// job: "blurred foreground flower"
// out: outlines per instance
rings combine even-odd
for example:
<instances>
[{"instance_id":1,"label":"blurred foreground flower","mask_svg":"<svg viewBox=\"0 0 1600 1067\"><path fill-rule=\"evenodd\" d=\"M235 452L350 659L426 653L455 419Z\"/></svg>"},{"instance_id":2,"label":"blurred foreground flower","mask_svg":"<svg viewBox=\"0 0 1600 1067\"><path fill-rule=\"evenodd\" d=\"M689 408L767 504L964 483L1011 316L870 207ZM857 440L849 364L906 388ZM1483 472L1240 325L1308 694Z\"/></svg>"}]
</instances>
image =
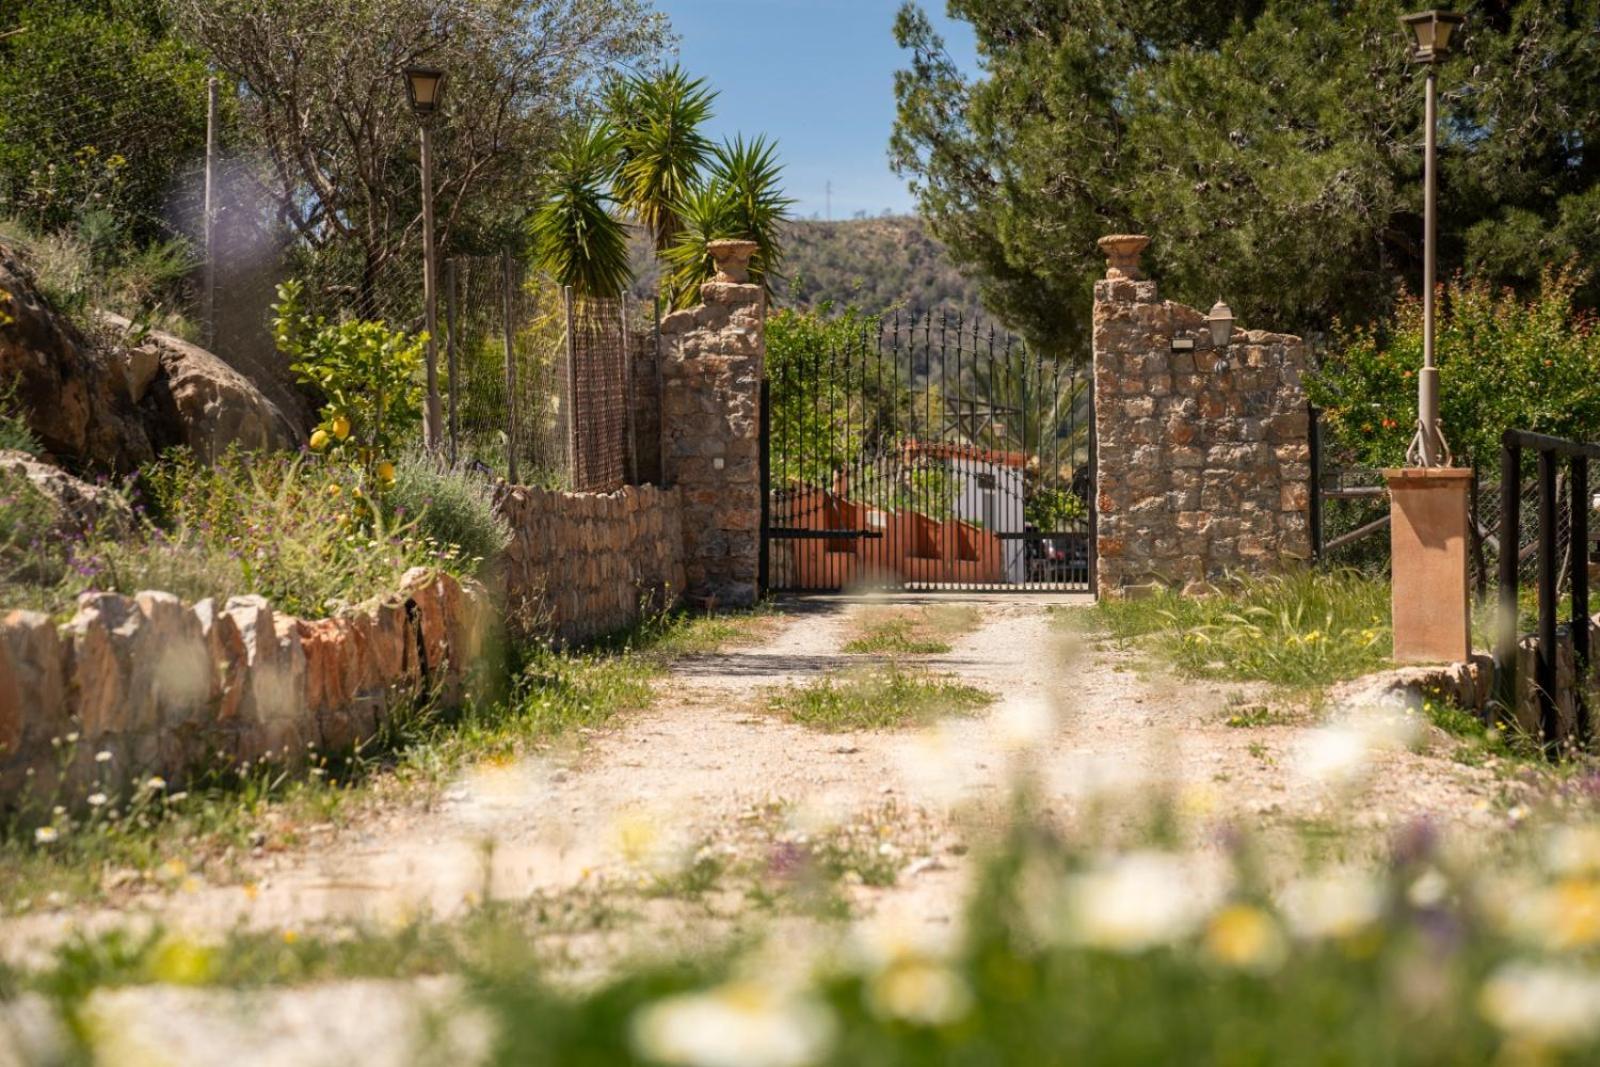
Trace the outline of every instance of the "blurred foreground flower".
<instances>
[{"instance_id":1,"label":"blurred foreground flower","mask_svg":"<svg viewBox=\"0 0 1600 1067\"><path fill-rule=\"evenodd\" d=\"M1341 872L1300 879L1290 884L1280 896L1280 907L1292 930L1297 936L1308 939L1345 938L1361 933L1378 920L1382 914L1383 895L1381 886L1370 876L1355 872Z\"/></svg>"},{"instance_id":2,"label":"blurred foreground flower","mask_svg":"<svg viewBox=\"0 0 1600 1067\"><path fill-rule=\"evenodd\" d=\"M804 1067L823 1058L832 1043L836 1025L827 1007L811 998L750 982L733 982L707 992L669 997L642 1010L633 1020L633 1041L638 1052L659 1062L696 1067Z\"/></svg>"},{"instance_id":3,"label":"blurred foreground flower","mask_svg":"<svg viewBox=\"0 0 1600 1067\"><path fill-rule=\"evenodd\" d=\"M1216 861L1152 851L1140 851L1114 857L1069 878L1066 888L1067 941L1115 951L1135 952L1181 939L1196 930L1227 891L1228 875Z\"/></svg>"},{"instance_id":4,"label":"blurred foreground flower","mask_svg":"<svg viewBox=\"0 0 1600 1067\"><path fill-rule=\"evenodd\" d=\"M1259 972L1269 972L1281 966L1287 956L1287 944L1278 923L1266 912L1259 908L1243 903L1226 906L1214 915L1208 925L1203 942L1205 953L1217 962L1230 967Z\"/></svg>"},{"instance_id":5,"label":"blurred foreground flower","mask_svg":"<svg viewBox=\"0 0 1600 1067\"><path fill-rule=\"evenodd\" d=\"M1600 973L1575 967L1519 962L1504 965L1489 978L1481 992L1479 1006L1485 1018L1511 1036L1543 1046L1561 1048L1584 1044L1600 1036Z\"/></svg>"},{"instance_id":6,"label":"blurred foreground flower","mask_svg":"<svg viewBox=\"0 0 1600 1067\"><path fill-rule=\"evenodd\" d=\"M973 998L966 981L949 966L925 960L908 959L891 965L873 978L867 990L868 1005L879 1017L902 1020L923 1026L939 1026L958 1021L971 1009Z\"/></svg>"}]
</instances>

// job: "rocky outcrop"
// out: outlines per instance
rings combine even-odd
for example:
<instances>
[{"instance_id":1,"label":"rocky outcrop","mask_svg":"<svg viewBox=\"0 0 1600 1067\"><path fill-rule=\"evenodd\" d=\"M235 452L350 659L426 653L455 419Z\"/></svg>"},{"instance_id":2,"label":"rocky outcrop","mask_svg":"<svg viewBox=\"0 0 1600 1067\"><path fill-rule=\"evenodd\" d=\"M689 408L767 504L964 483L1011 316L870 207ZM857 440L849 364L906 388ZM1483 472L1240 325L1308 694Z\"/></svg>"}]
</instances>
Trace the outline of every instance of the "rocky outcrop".
<instances>
[{"instance_id":1,"label":"rocky outcrop","mask_svg":"<svg viewBox=\"0 0 1600 1067\"><path fill-rule=\"evenodd\" d=\"M69 537L93 530L108 534L131 527L132 516L123 497L113 490L78 479L55 465L38 460L26 453L12 450L0 450L0 470L26 479L55 505L58 515L56 534Z\"/></svg>"},{"instance_id":2,"label":"rocky outcrop","mask_svg":"<svg viewBox=\"0 0 1600 1067\"><path fill-rule=\"evenodd\" d=\"M286 448L300 444L302 429L251 382L213 354L160 331L140 335L125 318L102 313L93 338L51 308L39 292L28 269L12 251L0 245L0 384L15 383L17 401L50 457L73 470L126 473L153 459L162 448L185 444L204 458L213 458L234 445L247 449Z\"/></svg>"},{"instance_id":3,"label":"rocky outcrop","mask_svg":"<svg viewBox=\"0 0 1600 1067\"><path fill-rule=\"evenodd\" d=\"M231 447L255 451L297 448L302 434L292 420L252 382L209 351L162 332L151 331L139 346L117 355L126 385L145 413L156 421L149 429L158 448L174 444L186 446L204 461L214 461ZM102 314L101 318L115 330L127 333L132 324L118 315Z\"/></svg>"},{"instance_id":4,"label":"rocky outcrop","mask_svg":"<svg viewBox=\"0 0 1600 1067\"><path fill-rule=\"evenodd\" d=\"M0 384L15 388L15 402L25 411L31 429L51 456L78 470L97 469L123 474L154 458L156 451L146 427L146 417L125 390L125 378L69 320L53 311L38 291L29 271L10 249L0 245Z\"/></svg>"}]
</instances>

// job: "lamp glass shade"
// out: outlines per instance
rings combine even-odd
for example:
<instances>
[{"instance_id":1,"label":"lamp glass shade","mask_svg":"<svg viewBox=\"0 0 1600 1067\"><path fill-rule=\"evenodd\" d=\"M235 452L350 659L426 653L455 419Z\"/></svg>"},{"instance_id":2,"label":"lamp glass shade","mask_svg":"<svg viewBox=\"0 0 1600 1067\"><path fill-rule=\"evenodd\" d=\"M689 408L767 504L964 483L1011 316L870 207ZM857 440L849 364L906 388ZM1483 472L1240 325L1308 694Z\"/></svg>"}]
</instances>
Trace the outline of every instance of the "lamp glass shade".
<instances>
[{"instance_id":1,"label":"lamp glass shade","mask_svg":"<svg viewBox=\"0 0 1600 1067\"><path fill-rule=\"evenodd\" d=\"M411 67L404 71L409 98L414 111L420 115L430 115L439 110L446 73L438 69L418 67Z\"/></svg>"},{"instance_id":2,"label":"lamp glass shade","mask_svg":"<svg viewBox=\"0 0 1600 1067\"><path fill-rule=\"evenodd\" d=\"M1231 339L1234 322L1234 318L1230 307L1219 299L1210 310L1207 316L1213 346L1217 348L1225 348Z\"/></svg>"},{"instance_id":3,"label":"lamp glass shade","mask_svg":"<svg viewBox=\"0 0 1600 1067\"><path fill-rule=\"evenodd\" d=\"M1413 59L1424 62L1436 62L1449 54L1455 29L1464 21L1464 16L1436 9L1405 16L1399 21L1411 31L1414 40Z\"/></svg>"}]
</instances>

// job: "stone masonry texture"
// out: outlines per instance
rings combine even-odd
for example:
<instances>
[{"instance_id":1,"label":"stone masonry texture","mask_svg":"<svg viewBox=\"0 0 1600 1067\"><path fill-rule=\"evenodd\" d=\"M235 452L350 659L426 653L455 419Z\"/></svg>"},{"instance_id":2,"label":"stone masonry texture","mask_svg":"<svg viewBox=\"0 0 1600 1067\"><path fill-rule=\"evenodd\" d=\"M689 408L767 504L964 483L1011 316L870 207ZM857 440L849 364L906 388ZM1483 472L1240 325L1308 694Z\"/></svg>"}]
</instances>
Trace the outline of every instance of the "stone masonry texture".
<instances>
[{"instance_id":1,"label":"stone masonry texture","mask_svg":"<svg viewBox=\"0 0 1600 1067\"><path fill-rule=\"evenodd\" d=\"M1093 343L1096 447L1097 591L1101 596L1120 596L1127 588L1155 583L1183 588L1236 571L1267 571L1310 556L1308 409L1301 382L1308 355L1302 339L1287 335L1236 329L1225 352L1214 349L1205 314L1158 297L1156 283L1117 272L1094 286ZM1192 340L1194 349L1173 351L1173 340Z\"/></svg>"},{"instance_id":2,"label":"stone masonry texture","mask_svg":"<svg viewBox=\"0 0 1600 1067\"><path fill-rule=\"evenodd\" d=\"M609 494L569 494L524 487L501 487L496 503L514 535L502 558L499 576L505 588L507 623L522 635L548 636L568 645L620 630L638 621L643 613L673 607L684 593L683 528L679 491L634 485Z\"/></svg>"},{"instance_id":3,"label":"stone masonry texture","mask_svg":"<svg viewBox=\"0 0 1600 1067\"><path fill-rule=\"evenodd\" d=\"M496 505L512 526L513 541L489 570L495 590L419 568L404 575L396 592L313 621L287 616L257 595L186 604L167 592L84 593L75 616L63 624L41 614L17 610L0 615L0 803L38 803L157 774L176 784L186 772L205 764L224 765L266 757L292 768L314 751L338 751L375 735L389 714L411 708L422 695L449 706L463 700L474 672L492 661L487 636L503 622L529 636L572 642L625 628L647 611L674 606L684 586L681 517L678 491L642 486L607 494L569 494L502 486Z\"/></svg>"},{"instance_id":4,"label":"stone masonry texture","mask_svg":"<svg viewBox=\"0 0 1600 1067\"><path fill-rule=\"evenodd\" d=\"M730 281L711 281L702 286L703 305L667 316L662 322L662 464L664 480L682 493L684 556L688 595L727 607L752 605L758 594L760 504L759 453L760 385L764 371L764 293L759 285Z\"/></svg>"}]
</instances>

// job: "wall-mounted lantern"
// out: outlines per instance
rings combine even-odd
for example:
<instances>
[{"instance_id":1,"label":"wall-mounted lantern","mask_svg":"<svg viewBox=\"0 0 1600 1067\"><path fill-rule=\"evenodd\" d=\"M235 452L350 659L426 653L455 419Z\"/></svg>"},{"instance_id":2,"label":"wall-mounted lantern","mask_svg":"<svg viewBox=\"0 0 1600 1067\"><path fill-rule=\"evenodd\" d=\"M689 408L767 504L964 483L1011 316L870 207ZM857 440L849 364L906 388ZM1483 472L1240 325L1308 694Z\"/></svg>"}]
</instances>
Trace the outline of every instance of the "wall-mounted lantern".
<instances>
[{"instance_id":1,"label":"wall-mounted lantern","mask_svg":"<svg viewBox=\"0 0 1600 1067\"><path fill-rule=\"evenodd\" d=\"M1208 324L1214 349L1225 351L1230 342L1234 324L1234 317L1229 307L1220 298L1210 310L1206 320Z\"/></svg>"}]
</instances>

